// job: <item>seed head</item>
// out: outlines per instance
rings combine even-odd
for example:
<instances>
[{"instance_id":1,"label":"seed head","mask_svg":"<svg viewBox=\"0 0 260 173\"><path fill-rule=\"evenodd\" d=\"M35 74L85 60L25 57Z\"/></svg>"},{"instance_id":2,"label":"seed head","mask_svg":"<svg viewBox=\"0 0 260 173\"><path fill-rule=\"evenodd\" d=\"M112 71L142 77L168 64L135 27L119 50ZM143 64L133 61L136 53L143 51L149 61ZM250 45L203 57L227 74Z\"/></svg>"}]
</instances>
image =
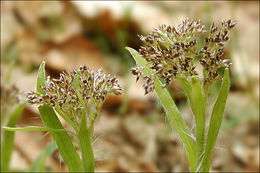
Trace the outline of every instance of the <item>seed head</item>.
<instances>
[{"instance_id":1,"label":"seed head","mask_svg":"<svg viewBox=\"0 0 260 173\"><path fill-rule=\"evenodd\" d=\"M199 61L203 67L204 69L204 84L209 83L210 83L215 80L218 76L218 69L222 67L229 67L231 63L230 63L229 59L224 57L224 43L228 41L230 39L227 35L229 30L233 28L236 24L235 22L231 22L231 20L222 20L221 26L218 27L213 23L210 28L209 36L205 38L205 46L199 52L199 53L202 57Z\"/></svg>"},{"instance_id":2,"label":"seed head","mask_svg":"<svg viewBox=\"0 0 260 173\"><path fill-rule=\"evenodd\" d=\"M48 76L46 82L46 86L41 86L42 90L46 93L42 95L33 91L32 91L27 94L28 102L32 104L35 104L39 107L46 105L50 106L61 111L67 115L76 115L84 108L93 110L93 109L97 112L100 110L103 103L108 94L112 93L117 95L121 94L121 88L118 83L118 79L110 74L106 74L100 69L96 71L90 70L87 66L83 66L79 68L79 89L74 88L74 82L77 72L76 70L71 72L65 71L61 73L59 79L50 79L50 76ZM84 104L81 103L80 99L83 99Z\"/></svg>"},{"instance_id":3,"label":"seed head","mask_svg":"<svg viewBox=\"0 0 260 173\"><path fill-rule=\"evenodd\" d=\"M139 36L144 45L139 48L139 53L148 63L150 67L158 77L166 81L164 88L170 83L173 78L186 78L197 74L195 63L195 59L200 56L204 57L199 60L204 68L205 74L204 79L204 83L211 81L218 76L217 71L220 67L229 67L230 63L228 60L223 58L224 52L224 43L229 39L227 35L229 29L233 28L236 25L230 21L232 20L222 21L221 26L217 26L213 23L208 32L209 36L205 38L205 46L200 50L197 49L197 40L205 33L204 26L200 24L200 20L194 21L187 19L186 18L178 27L162 25L157 28L147 36ZM131 71L133 75L137 75L137 80L140 78L143 68L134 67ZM146 93L153 91L146 89ZM144 85L147 88L148 83ZM155 88L151 86L150 88Z\"/></svg>"}]
</instances>

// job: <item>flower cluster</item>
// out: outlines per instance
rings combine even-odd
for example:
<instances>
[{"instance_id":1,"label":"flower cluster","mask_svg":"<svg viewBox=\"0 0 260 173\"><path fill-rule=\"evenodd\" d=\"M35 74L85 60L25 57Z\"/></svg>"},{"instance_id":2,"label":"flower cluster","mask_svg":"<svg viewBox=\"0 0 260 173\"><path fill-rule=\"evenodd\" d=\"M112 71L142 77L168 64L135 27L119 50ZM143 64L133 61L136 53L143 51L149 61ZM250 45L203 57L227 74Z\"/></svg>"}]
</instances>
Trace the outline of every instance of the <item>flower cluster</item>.
<instances>
[{"instance_id":1,"label":"flower cluster","mask_svg":"<svg viewBox=\"0 0 260 173\"><path fill-rule=\"evenodd\" d=\"M229 59L225 58L224 55L224 43L228 41L230 39L227 35L229 30L233 28L236 24L235 22L231 22L231 20L222 20L221 27L217 27L214 23L210 26L209 36L205 38L205 45L199 52L199 53L203 57L199 60L204 69L204 84L209 83L215 80L218 76L217 70L222 67L229 67L231 63L230 63Z\"/></svg>"},{"instance_id":2,"label":"flower cluster","mask_svg":"<svg viewBox=\"0 0 260 173\"><path fill-rule=\"evenodd\" d=\"M229 61L223 58L223 51L224 42L228 40L227 34L228 30L234 27L236 23L232 23L231 20L223 21L220 29L213 24L210 29L209 36L205 40L205 45L202 50L198 50L197 41L205 32L204 27L199 21L193 21L186 18L178 27L162 25L157 28L150 34L146 36L139 36L144 45L139 50L139 54L147 61L150 67L158 77L165 80L165 88L170 83L173 78L181 78L196 75L198 74L196 70L195 59L200 56L202 57L199 61L204 68L205 73L204 78L204 83L210 82L217 77L216 73L218 68L229 66ZM147 87L155 83L150 80L145 80L150 82L144 85L145 86L145 93L149 93L153 90L153 86ZM137 75L138 80L142 73L142 69L135 67L131 70L133 75Z\"/></svg>"},{"instance_id":3,"label":"flower cluster","mask_svg":"<svg viewBox=\"0 0 260 173\"><path fill-rule=\"evenodd\" d=\"M29 103L38 105L40 107L46 105L53 107L56 111L61 112L66 115L69 115L75 119L80 119L81 117L80 111L84 108L89 108L96 111L96 112L100 111L102 105L105 99L108 94L113 93L117 95L121 94L121 87L119 86L117 78L112 76L109 74L107 75L100 69L96 71L91 70L85 66L79 68L79 77L78 86L76 89L74 84L77 73L75 70L71 72L65 71L61 73L59 79L51 79L48 75L46 82L46 86L40 86L45 93L46 94L40 94L33 91L29 92L27 96ZM83 99L83 104L81 103Z\"/></svg>"}]
</instances>

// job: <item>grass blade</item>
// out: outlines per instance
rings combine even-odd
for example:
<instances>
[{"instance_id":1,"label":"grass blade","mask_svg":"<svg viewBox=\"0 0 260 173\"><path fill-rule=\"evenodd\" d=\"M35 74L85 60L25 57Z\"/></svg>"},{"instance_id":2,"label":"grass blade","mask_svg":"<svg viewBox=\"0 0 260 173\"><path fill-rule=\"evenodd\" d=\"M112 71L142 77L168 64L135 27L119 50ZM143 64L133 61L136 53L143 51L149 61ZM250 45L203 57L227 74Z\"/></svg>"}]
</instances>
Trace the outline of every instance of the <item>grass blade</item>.
<instances>
[{"instance_id":1,"label":"grass blade","mask_svg":"<svg viewBox=\"0 0 260 173\"><path fill-rule=\"evenodd\" d=\"M80 158L73 145L71 140L58 118L53 109L45 105L39 109L41 117L44 123L48 128L55 129L64 129L64 131L58 131L60 132L54 131L50 131L50 133L53 138L56 142L59 149L59 151L63 159L66 163L68 165L69 171L74 172L82 171L81 162Z\"/></svg>"},{"instance_id":2,"label":"grass blade","mask_svg":"<svg viewBox=\"0 0 260 173\"><path fill-rule=\"evenodd\" d=\"M221 89L220 90L219 95L216 101L212 111L209 129L207 139L206 147L202 164L204 166L200 169L204 172L208 172L210 168L210 161L212 153L212 152L214 148L221 124L224 112L224 110L227 98L229 92L230 84L229 73L229 69L226 68L224 73L224 77L222 83Z\"/></svg>"},{"instance_id":3,"label":"grass blade","mask_svg":"<svg viewBox=\"0 0 260 173\"><path fill-rule=\"evenodd\" d=\"M60 153L63 159L66 163L68 165L69 171L74 172L78 172L83 170L80 158L74 147L70 138L66 132L67 131L62 131L58 132L54 131L50 131L50 133L57 145ZM46 127L52 129L64 129L56 114L52 108L46 105L45 105L38 109L39 110L41 117ZM37 87L37 92L43 93L44 95L44 91L40 88L40 86L44 86L46 85L45 80L45 62L43 62L40 67L38 72Z\"/></svg>"},{"instance_id":4,"label":"grass blade","mask_svg":"<svg viewBox=\"0 0 260 173\"><path fill-rule=\"evenodd\" d=\"M5 131L3 137L1 145L1 172L7 172L9 169L10 162L13 149L14 143L14 138L15 132L11 131ZM25 105L25 103L18 105L10 115L10 118L8 122L7 126L11 127L15 127L16 124L21 114L24 109Z\"/></svg>"},{"instance_id":5,"label":"grass blade","mask_svg":"<svg viewBox=\"0 0 260 173\"><path fill-rule=\"evenodd\" d=\"M41 86L46 86L46 80L45 82L46 77L45 72L45 61L43 61L40 66L38 71L37 82L37 92L41 94L45 94L46 93L42 90Z\"/></svg>"},{"instance_id":6,"label":"grass blade","mask_svg":"<svg viewBox=\"0 0 260 173\"><path fill-rule=\"evenodd\" d=\"M2 127L4 130L9 131L57 131L55 132L62 131L67 131L64 129L53 129L45 127L35 126L29 126L25 127Z\"/></svg>"},{"instance_id":7,"label":"grass blade","mask_svg":"<svg viewBox=\"0 0 260 173\"><path fill-rule=\"evenodd\" d=\"M47 157L51 155L57 148L57 144L54 142L52 142L48 144L45 148L40 155L32 165L29 170L29 172L46 172L46 161Z\"/></svg>"},{"instance_id":8,"label":"grass blade","mask_svg":"<svg viewBox=\"0 0 260 173\"><path fill-rule=\"evenodd\" d=\"M155 81L155 90L158 96L160 101L163 106L170 123L172 127L176 130L184 144L185 148L187 152L188 159L191 169L193 172L196 168L196 160L195 145L192 136L189 131L177 107L174 101L169 93L166 89L162 87L162 84L158 78L156 78ZM146 75L150 75L154 73L152 71L147 64L147 63L145 59L141 57L137 51L131 48L127 47L126 49L129 51L139 66L145 66L143 73Z\"/></svg>"}]
</instances>

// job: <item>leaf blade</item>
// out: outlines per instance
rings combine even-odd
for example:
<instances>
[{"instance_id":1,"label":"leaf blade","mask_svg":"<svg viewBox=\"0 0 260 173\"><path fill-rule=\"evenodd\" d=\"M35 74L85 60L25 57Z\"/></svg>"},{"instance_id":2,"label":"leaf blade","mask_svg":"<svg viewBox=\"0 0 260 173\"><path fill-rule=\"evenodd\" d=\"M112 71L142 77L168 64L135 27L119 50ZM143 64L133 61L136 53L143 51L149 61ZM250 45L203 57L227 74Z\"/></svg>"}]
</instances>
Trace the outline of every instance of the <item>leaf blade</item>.
<instances>
[{"instance_id":1,"label":"leaf blade","mask_svg":"<svg viewBox=\"0 0 260 173\"><path fill-rule=\"evenodd\" d=\"M163 88L163 86L159 79L155 76L155 90L158 96L161 103L162 104L170 122L173 127L177 132L182 140L186 149L189 162L191 169L193 172L196 168L196 159L194 142L190 133L178 109L174 101L169 93L166 88ZM143 73L146 75L153 75L153 71L149 68L147 61L139 55L139 53L135 50L129 47L125 47L131 54L139 66L145 66Z\"/></svg>"},{"instance_id":2,"label":"leaf blade","mask_svg":"<svg viewBox=\"0 0 260 173\"><path fill-rule=\"evenodd\" d=\"M198 78L198 77L193 76L192 79L192 93L193 111L195 116L196 126L196 145L198 162L201 160L205 145L205 134L206 116L206 104L203 89L201 82Z\"/></svg>"},{"instance_id":3,"label":"leaf blade","mask_svg":"<svg viewBox=\"0 0 260 173\"><path fill-rule=\"evenodd\" d=\"M224 110L228 95L230 87L229 70L230 69L226 68L224 74L224 76L222 82L222 86L221 86L219 94L212 111L209 129L207 139L205 152L202 164L205 167L202 167L202 171L209 171L210 167L210 161L211 157L217 138L221 124L224 113Z\"/></svg>"},{"instance_id":4,"label":"leaf blade","mask_svg":"<svg viewBox=\"0 0 260 173\"><path fill-rule=\"evenodd\" d=\"M45 70L45 63L46 65L45 61L43 61L40 66L38 71L37 82L37 92L41 94L45 94L45 93L42 89L41 87L45 87L46 85L45 77L46 79Z\"/></svg>"},{"instance_id":5,"label":"leaf blade","mask_svg":"<svg viewBox=\"0 0 260 173\"><path fill-rule=\"evenodd\" d=\"M57 131L55 132L62 131L67 131L64 129L53 129L45 127L35 126L18 127L13 127L5 126L7 127L3 127L1 128L7 131Z\"/></svg>"},{"instance_id":6,"label":"leaf blade","mask_svg":"<svg viewBox=\"0 0 260 173\"><path fill-rule=\"evenodd\" d=\"M7 172L9 169L10 162L14 144L14 138L15 132L9 131L5 131L5 133L4 133L1 145L1 172ZM16 124L26 104L27 103L23 103L14 108L14 111L11 112L9 121L8 122L7 126L14 127L15 127Z\"/></svg>"},{"instance_id":7,"label":"leaf blade","mask_svg":"<svg viewBox=\"0 0 260 173\"><path fill-rule=\"evenodd\" d=\"M50 133L57 145L60 153L63 159L66 163L68 165L69 171L74 172L84 171L83 170L80 158L74 147L70 138L66 132L67 131L62 131L58 132L50 131ZM61 123L56 114L52 108L46 105L43 105L39 110L41 118L47 128L56 129L64 129L64 128ZM41 88L40 86L46 86L45 77L45 62L42 62L39 69L38 73L37 84L37 92L44 94L44 92Z\"/></svg>"}]
</instances>

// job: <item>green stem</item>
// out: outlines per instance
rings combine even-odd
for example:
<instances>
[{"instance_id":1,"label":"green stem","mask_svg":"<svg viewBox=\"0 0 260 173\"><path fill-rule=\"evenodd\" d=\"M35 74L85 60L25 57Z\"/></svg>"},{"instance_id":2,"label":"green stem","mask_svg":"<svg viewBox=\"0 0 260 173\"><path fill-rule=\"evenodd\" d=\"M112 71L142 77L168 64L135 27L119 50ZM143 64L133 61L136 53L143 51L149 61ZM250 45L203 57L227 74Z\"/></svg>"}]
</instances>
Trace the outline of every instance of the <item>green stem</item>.
<instances>
[{"instance_id":1,"label":"green stem","mask_svg":"<svg viewBox=\"0 0 260 173\"><path fill-rule=\"evenodd\" d=\"M196 152L198 161L197 159L198 167L203 154L205 145L205 129L206 119L206 115L205 108L206 110L205 98L201 84L200 80L196 77L194 75L192 78L192 95L194 110L195 119L196 123L196 148L197 152Z\"/></svg>"},{"instance_id":2,"label":"green stem","mask_svg":"<svg viewBox=\"0 0 260 173\"><path fill-rule=\"evenodd\" d=\"M92 123L92 119L91 118L89 119L90 123L90 128L88 128L87 117L86 119L87 113L86 106L84 101L83 100L82 96L79 92L79 83L80 71L78 71L74 79L73 84L73 88L74 88L76 92L82 107L83 107L81 116L82 116L81 122L80 123L80 127L77 135L79 142L79 146L81 151L82 157L82 161L85 173L86 172L94 172L95 168L95 164L94 155L92 147L92 136L94 123Z\"/></svg>"},{"instance_id":3,"label":"green stem","mask_svg":"<svg viewBox=\"0 0 260 173\"><path fill-rule=\"evenodd\" d=\"M89 131L91 138L92 139L93 139L94 133L94 126L95 120L91 120L90 124Z\"/></svg>"},{"instance_id":4,"label":"green stem","mask_svg":"<svg viewBox=\"0 0 260 173\"><path fill-rule=\"evenodd\" d=\"M82 154L82 158L84 169L87 172L94 172L95 168L95 164L94 155L92 147L92 136L90 133L90 131L87 126L86 118L86 114L85 113L82 117L82 120L80 125L80 129L78 134L78 138L81 152Z\"/></svg>"}]
</instances>

